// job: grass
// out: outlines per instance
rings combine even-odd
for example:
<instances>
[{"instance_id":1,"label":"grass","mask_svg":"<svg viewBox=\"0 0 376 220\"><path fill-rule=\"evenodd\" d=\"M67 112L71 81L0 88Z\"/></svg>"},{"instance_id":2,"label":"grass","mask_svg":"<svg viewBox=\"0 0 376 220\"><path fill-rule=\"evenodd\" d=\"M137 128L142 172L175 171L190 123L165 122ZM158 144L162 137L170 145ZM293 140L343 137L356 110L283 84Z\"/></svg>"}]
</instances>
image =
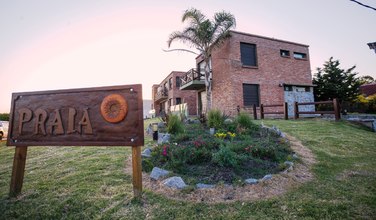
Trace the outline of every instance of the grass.
<instances>
[{"instance_id":1,"label":"grass","mask_svg":"<svg viewBox=\"0 0 376 220\"><path fill-rule=\"evenodd\" d=\"M318 162L313 167L315 179L277 198L252 202L237 202L222 204L195 203L171 200L147 190L145 191L141 202L132 201L132 185L131 176L124 174L124 160L131 154L131 149L126 147L30 147L28 151L25 176L22 195L16 198L8 198L10 176L14 151L14 147L6 147L4 141L0 145L0 219L166 219L274 219L278 218L321 219L375 219L376 212L376 134L362 127L345 122L335 122L319 120L300 120L296 121L264 120L264 124L268 126L275 125L283 131L298 138L304 144L313 151ZM152 143L149 139L145 143Z\"/></svg>"}]
</instances>

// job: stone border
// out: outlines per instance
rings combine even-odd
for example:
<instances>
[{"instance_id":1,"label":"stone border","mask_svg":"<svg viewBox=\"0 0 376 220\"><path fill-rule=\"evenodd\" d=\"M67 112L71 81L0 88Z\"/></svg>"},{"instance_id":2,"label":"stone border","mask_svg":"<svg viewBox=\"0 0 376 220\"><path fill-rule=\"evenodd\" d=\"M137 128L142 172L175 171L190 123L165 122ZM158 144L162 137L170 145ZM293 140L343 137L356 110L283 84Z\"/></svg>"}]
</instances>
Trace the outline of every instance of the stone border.
<instances>
[{"instance_id":1,"label":"stone border","mask_svg":"<svg viewBox=\"0 0 376 220\"><path fill-rule=\"evenodd\" d=\"M152 180L148 173L143 172L143 184L144 188L171 199L182 201L198 202L217 203L222 203L238 201L255 201L255 200L272 198L283 194L292 189L297 187L306 182L313 180L314 176L311 171L311 166L317 162L311 150L304 146L294 137L284 134L285 138L291 143L292 150L297 154L300 159L300 163L294 163L293 169L288 169L280 173L276 174L270 179L258 181L258 184L246 184L245 186L219 185L209 188L195 189L190 192L185 193L178 189L165 186L163 183L166 180ZM125 169L126 173L131 174L131 158L129 158Z\"/></svg>"}]
</instances>

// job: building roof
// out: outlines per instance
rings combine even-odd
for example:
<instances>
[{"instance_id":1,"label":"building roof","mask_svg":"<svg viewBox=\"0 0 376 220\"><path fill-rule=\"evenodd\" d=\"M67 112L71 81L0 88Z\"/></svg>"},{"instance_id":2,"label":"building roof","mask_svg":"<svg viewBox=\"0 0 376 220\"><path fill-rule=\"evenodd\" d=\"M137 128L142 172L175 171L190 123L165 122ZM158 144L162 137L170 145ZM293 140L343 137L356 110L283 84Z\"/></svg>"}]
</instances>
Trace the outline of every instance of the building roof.
<instances>
[{"instance_id":1,"label":"building roof","mask_svg":"<svg viewBox=\"0 0 376 220\"><path fill-rule=\"evenodd\" d=\"M368 96L376 94L376 82L372 83L366 84L360 86L360 91L363 95Z\"/></svg>"},{"instance_id":2,"label":"building roof","mask_svg":"<svg viewBox=\"0 0 376 220\"><path fill-rule=\"evenodd\" d=\"M309 45L298 43L290 41L283 40L269 37L258 35L242 32L231 30L229 31L232 33L242 35L253 37L260 38L268 40L280 42L285 43L292 44L304 47L309 47ZM200 54L194 59L198 60L202 54Z\"/></svg>"},{"instance_id":3,"label":"building roof","mask_svg":"<svg viewBox=\"0 0 376 220\"><path fill-rule=\"evenodd\" d=\"M230 32L243 35L254 37L261 38L269 40L281 42L290 44L294 44L300 46L309 47L309 45L293 42L279 39L277 39L269 37L247 33L235 31L231 30L233 31L230 31Z\"/></svg>"}]
</instances>

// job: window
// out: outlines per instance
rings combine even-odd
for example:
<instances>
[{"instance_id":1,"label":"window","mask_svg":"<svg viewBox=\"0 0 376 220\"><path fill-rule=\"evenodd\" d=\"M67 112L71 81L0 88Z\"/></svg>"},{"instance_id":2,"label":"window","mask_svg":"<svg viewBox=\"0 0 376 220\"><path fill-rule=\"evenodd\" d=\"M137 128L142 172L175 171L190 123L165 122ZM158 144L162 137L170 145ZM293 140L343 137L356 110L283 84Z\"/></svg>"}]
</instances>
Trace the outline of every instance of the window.
<instances>
[{"instance_id":1,"label":"window","mask_svg":"<svg viewBox=\"0 0 376 220\"><path fill-rule=\"evenodd\" d=\"M290 51L286 50L280 50L280 55L283 57L290 57Z\"/></svg>"},{"instance_id":2,"label":"window","mask_svg":"<svg viewBox=\"0 0 376 220\"><path fill-rule=\"evenodd\" d=\"M247 66L252 66L256 67L257 65L256 44L255 46L255 44L241 43L240 42L240 47L241 59L242 65Z\"/></svg>"},{"instance_id":3,"label":"window","mask_svg":"<svg viewBox=\"0 0 376 220\"><path fill-rule=\"evenodd\" d=\"M169 89L172 89L172 86L173 82L171 77L169 80Z\"/></svg>"},{"instance_id":4,"label":"window","mask_svg":"<svg viewBox=\"0 0 376 220\"><path fill-rule=\"evenodd\" d=\"M182 104L181 103L181 98L176 98L176 105Z\"/></svg>"},{"instance_id":5,"label":"window","mask_svg":"<svg viewBox=\"0 0 376 220\"><path fill-rule=\"evenodd\" d=\"M244 106L253 106L254 104L257 106L259 106L259 85L255 84L243 84L243 100Z\"/></svg>"},{"instance_id":6,"label":"window","mask_svg":"<svg viewBox=\"0 0 376 220\"><path fill-rule=\"evenodd\" d=\"M304 53L294 52L294 56L293 54L294 58L299 59L306 59L307 57L308 56Z\"/></svg>"},{"instance_id":7,"label":"window","mask_svg":"<svg viewBox=\"0 0 376 220\"><path fill-rule=\"evenodd\" d=\"M181 80L179 76L176 76L176 87L179 88L180 88L181 84Z\"/></svg>"},{"instance_id":8,"label":"window","mask_svg":"<svg viewBox=\"0 0 376 220\"><path fill-rule=\"evenodd\" d=\"M166 90L168 85L167 86L167 82L164 83L164 88L162 89Z\"/></svg>"},{"instance_id":9,"label":"window","mask_svg":"<svg viewBox=\"0 0 376 220\"><path fill-rule=\"evenodd\" d=\"M285 86L284 89L286 91L293 91L293 90L292 86Z\"/></svg>"}]
</instances>

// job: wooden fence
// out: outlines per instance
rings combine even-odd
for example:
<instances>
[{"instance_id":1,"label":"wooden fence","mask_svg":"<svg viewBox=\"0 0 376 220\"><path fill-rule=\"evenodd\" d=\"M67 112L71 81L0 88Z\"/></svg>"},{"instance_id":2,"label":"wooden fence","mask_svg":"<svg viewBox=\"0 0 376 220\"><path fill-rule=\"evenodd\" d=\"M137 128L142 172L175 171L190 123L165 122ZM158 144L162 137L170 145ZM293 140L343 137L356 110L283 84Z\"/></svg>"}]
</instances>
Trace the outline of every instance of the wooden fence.
<instances>
[{"instance_id":1,"label":"wooden fence","mask_svg":"<svg viewBox=\"0 0 376 220\"><path fill-rule=\"evenodd\" d=\"M270 115L275 114L275 115L280 114L282 114L283 115L285 120L288 120L288 106L286 102L282 104L279 104L267 105L261 104L259 110L260 108L260 118L263 119L264 119L264 116L268 114ZM253 115L255 120L257 120L257 109L256 105L253 105ZM268 109L272 108L276 108L277 107L284 109L281 111L265 111L266 107Z\"/></svg>"},{"instance_id":2,"label":"wooden fence","mask_svg":"<svg viewBox=\"0 0 376 220\"><path fill-rule=\"evenodd\" d=\"M335 118L336 121L340 120L341 116L340 115L340 107L337 99L332 99L334 100L326 101L314 102L302 103L294 102L294 119L298 119L300 114L334 114ZM331 111L299 111L299 106L302 105L315 105L315 107L320 104L334 105L333 106L333 110Z\"/></svg>"},{"instance_id":3,"label":"wooden fence","mask_svg":"<svg viewBox=\"0 0 376 220\"><path fill-rule=\"evenodd\" d=\"M300 114L332 114L335 116L335 120L337 121L341 118L340 113L340 106L337 99L335 99L328 101L312 102L302 103L294 102L294 119L298 119ZM267 105L261 104L259 108L255 105L253 105L252 110L254 119L257 120L258 116L257 111L259 110L260 114L260 118L263 119L265 115L279 114L283 115L285 120L288 120L288 106L286 102L282 104L275 104ZM299 111L299 106L302 105L315 105L315 109L316 109L316 105L320 105L319 104L333 105L333 110L331 111ZM266 109L274 108L278 108L276 107L281 108L282 106L283 111L266 111Z\"/></svg>"}]
</instances>

